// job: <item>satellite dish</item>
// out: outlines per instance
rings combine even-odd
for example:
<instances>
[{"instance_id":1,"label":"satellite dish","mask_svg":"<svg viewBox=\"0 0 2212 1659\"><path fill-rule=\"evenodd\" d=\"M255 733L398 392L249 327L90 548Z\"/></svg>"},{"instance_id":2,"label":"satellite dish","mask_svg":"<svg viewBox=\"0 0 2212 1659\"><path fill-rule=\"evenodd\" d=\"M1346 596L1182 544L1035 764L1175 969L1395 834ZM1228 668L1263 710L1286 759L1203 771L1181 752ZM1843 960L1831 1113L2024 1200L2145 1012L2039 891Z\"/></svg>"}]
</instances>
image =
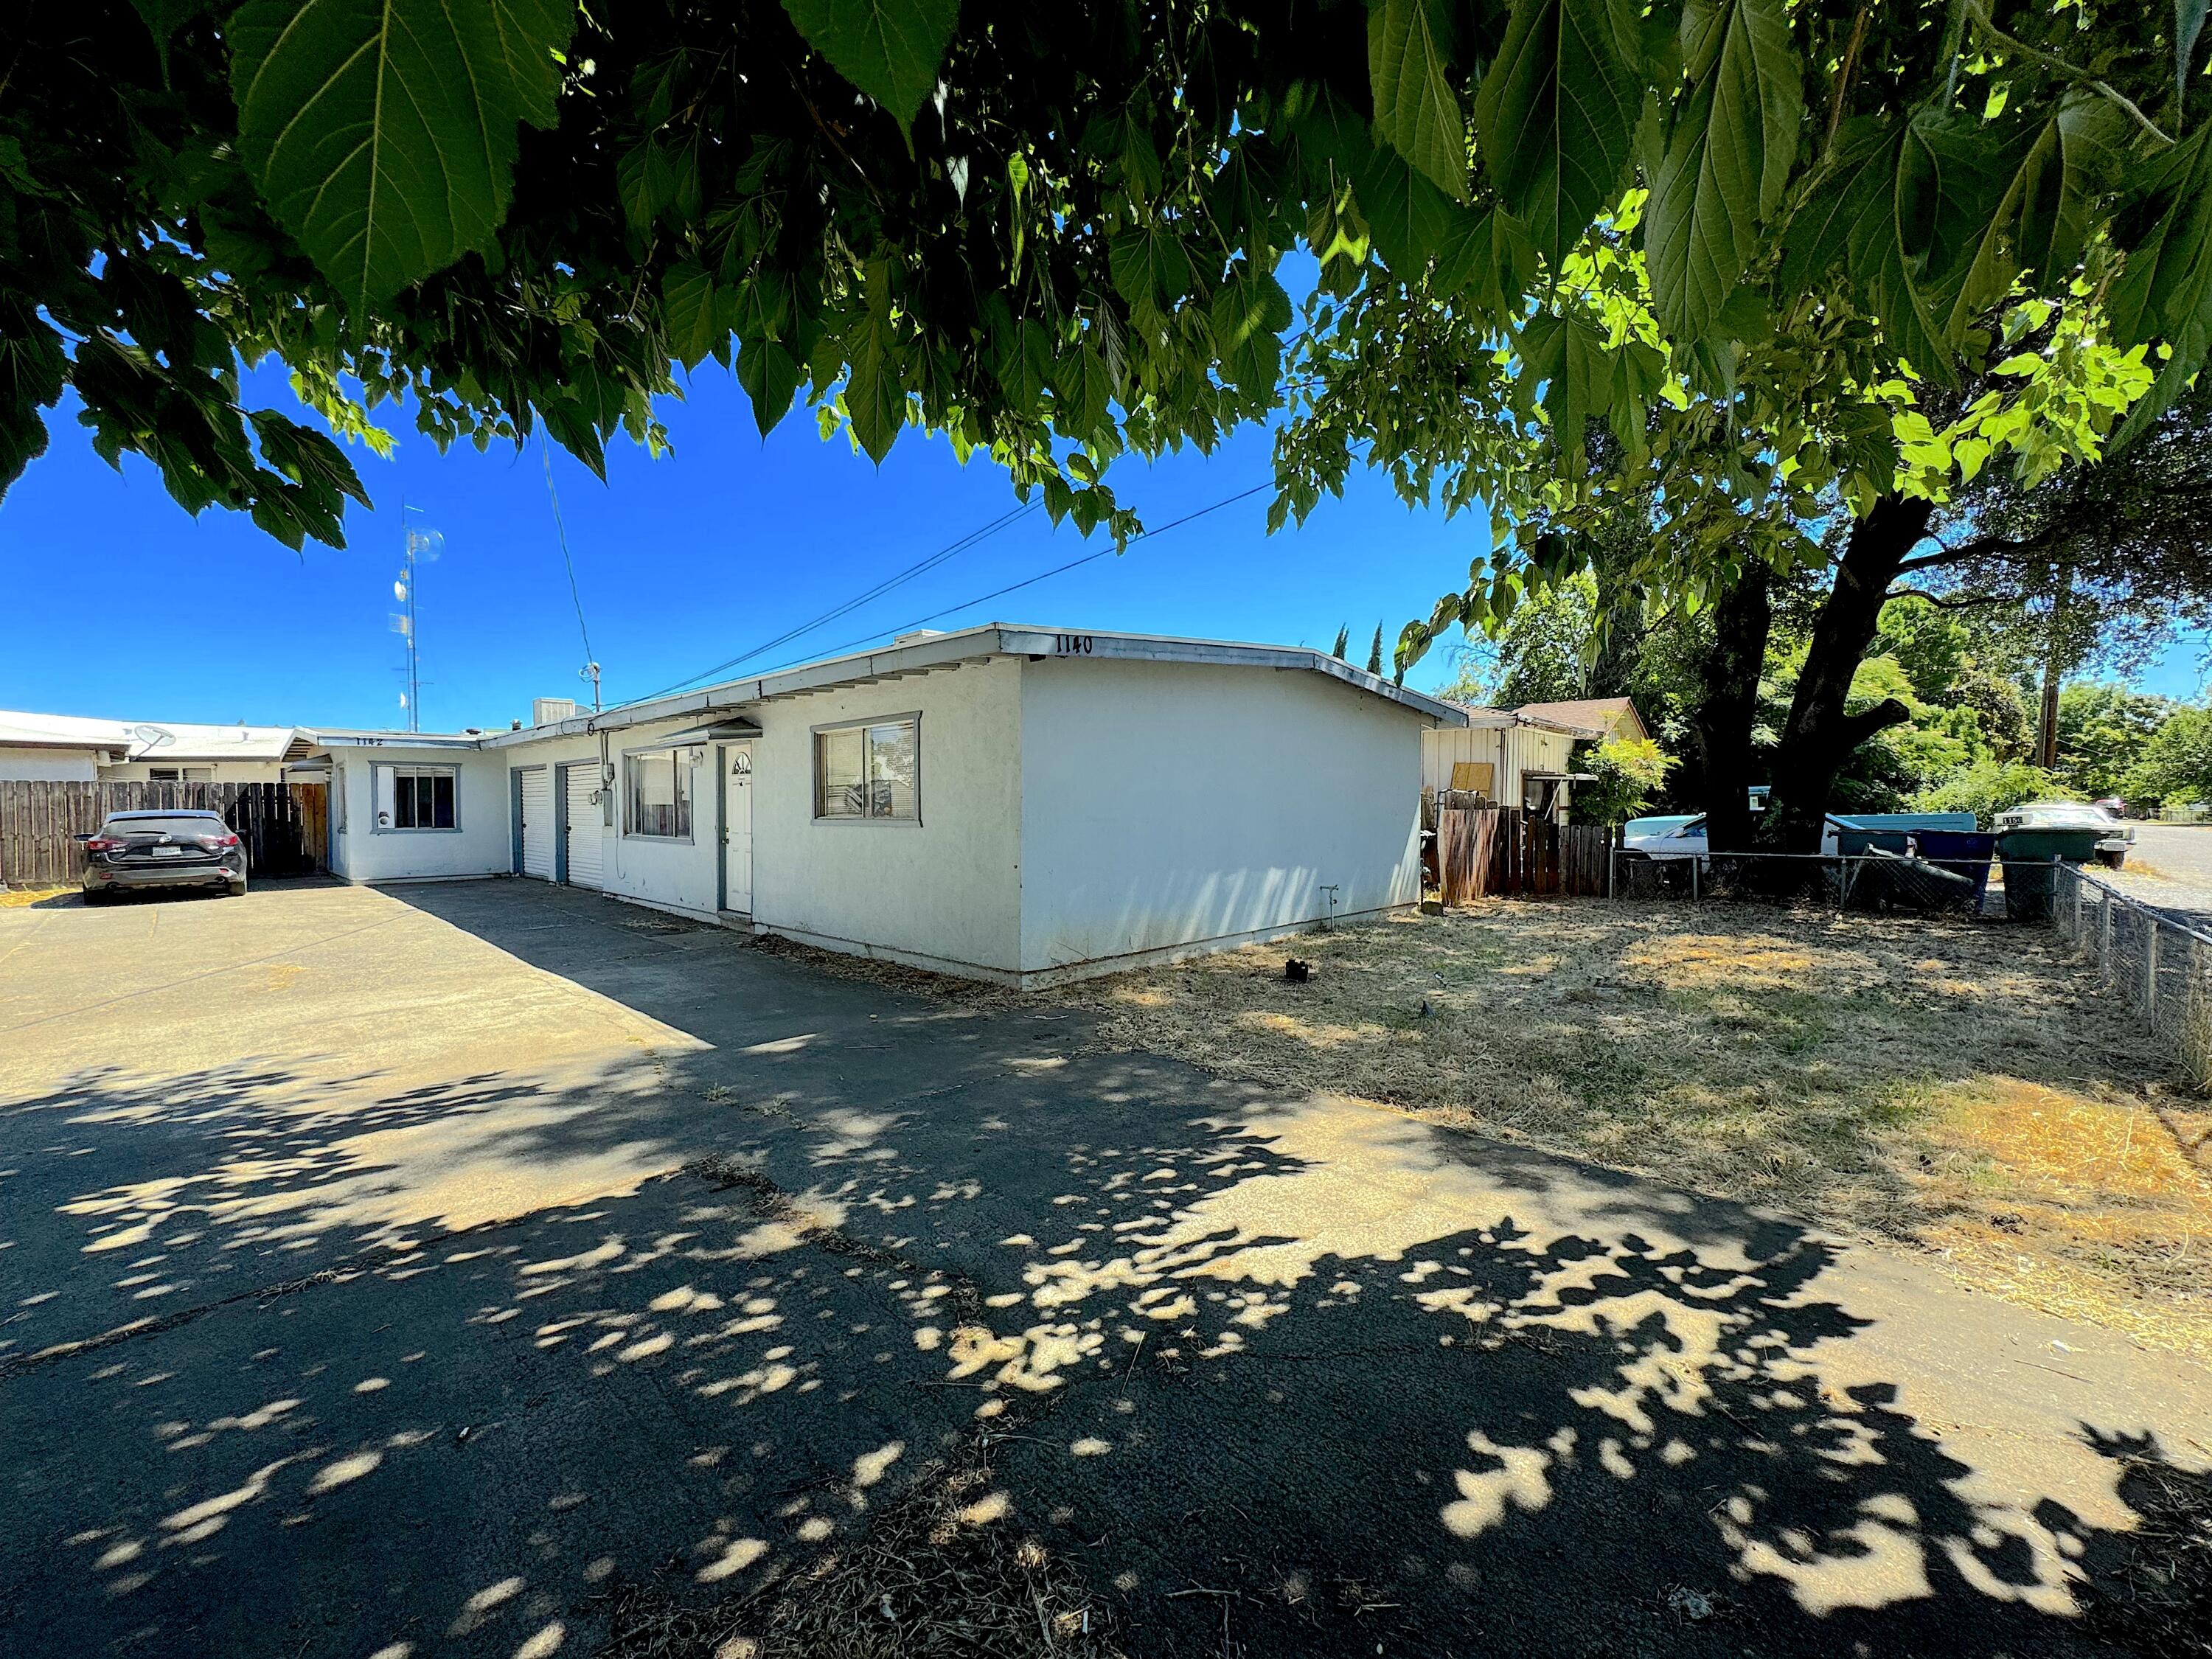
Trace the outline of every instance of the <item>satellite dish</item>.
<instances>
[{"instance_id":1,"label":"satellite dish","mask_svg":"<svg viewBox=\"0 0 2212 1659\"><path fill-rule=\"evenodd\" d=\"M132 734L137 742L148 749L158 749L173 744L175 739L173 733L166 729L151 724L139 724L132 727Z\"/></svg>"}]
</instances>

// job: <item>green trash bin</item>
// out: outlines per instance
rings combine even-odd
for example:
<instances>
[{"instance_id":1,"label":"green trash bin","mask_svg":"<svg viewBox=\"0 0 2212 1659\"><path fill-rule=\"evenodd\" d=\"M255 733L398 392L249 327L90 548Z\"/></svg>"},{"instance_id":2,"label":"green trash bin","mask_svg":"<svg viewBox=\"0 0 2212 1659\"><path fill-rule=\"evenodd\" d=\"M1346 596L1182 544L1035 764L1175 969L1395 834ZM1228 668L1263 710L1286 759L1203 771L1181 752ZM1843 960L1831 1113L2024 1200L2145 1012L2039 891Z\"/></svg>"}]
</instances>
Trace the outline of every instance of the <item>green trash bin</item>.
<instances>
[{"instance_id":1,"label":"green trash bin","mask_svg":"<svg viewBox=\"0 0 2212 1659\"><path fill-rule=\"evenodd\" d=\"M2010 830L1998 837L1997 852L2003 866L2007 915L2012 920L2040 921L2049 917L2056 887L2055 862L2084 864L2094 857L2097 842L2106 832L2093 829L2054 829Z\"/></svg>"}]
</instances>

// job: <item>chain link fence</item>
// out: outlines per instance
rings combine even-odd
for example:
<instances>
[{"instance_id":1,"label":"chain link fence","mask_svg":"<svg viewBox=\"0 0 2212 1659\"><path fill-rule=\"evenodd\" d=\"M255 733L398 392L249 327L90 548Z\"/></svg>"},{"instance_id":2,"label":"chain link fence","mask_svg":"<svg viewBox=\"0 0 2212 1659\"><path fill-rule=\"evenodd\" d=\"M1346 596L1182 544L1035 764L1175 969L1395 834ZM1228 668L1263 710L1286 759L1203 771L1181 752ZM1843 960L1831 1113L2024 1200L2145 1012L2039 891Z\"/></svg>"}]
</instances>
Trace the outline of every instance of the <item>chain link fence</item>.
<instances>
[{"instance_id":1,"label":"chain link fence","mask_svg":"<svg viewBox=\"0 0 2212 1659\"><path fill-rule=\"evenodd\" d=\"M2136 1012L2154 1031L2175 1045L2193 1086L2202 1091L2212 1086L2212 936L2125 895L2081 866L2057 865L2051 919L2059 935L2094 967L2101 994Z\"/></svg>"}]
</instances>

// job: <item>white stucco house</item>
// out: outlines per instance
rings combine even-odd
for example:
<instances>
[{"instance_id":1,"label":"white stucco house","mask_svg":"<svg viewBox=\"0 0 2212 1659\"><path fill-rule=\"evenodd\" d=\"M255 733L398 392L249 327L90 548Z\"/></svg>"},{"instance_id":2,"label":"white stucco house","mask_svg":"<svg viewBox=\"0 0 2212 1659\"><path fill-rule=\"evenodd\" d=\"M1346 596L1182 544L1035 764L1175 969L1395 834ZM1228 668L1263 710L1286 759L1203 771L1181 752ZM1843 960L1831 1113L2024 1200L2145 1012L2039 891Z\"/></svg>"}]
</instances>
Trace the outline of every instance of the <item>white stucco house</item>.
<instances>
[{"instance_id":1,"label":"white stucco house","mask_svg":"<svg viewBox=\"0 0 2212 1659\"><path fill-rule=\"evenodd\" d=\"M1423 733L1465 723L1465 712L1308 649L993 623L592 714L542 700L528 728L444 735L303 730L301 750L330 767L332 870L357 883L511 873L590 888L654 907L826 947L1013 985L1041 984L1277 936L1325 921L1375 915L1417 902Z\"/></svg>"},{"instance_id":2,"label":"white stucco house","mask_svg":"<svg viewBox=\"0 0 2212 1659\"><path fill-rule=\"evenodd\" d=\"M61 781L276 782L283 777L283 763L294 741L294 727L117 720L0 710L0 779Z\"/></svg>"}]
</instances>

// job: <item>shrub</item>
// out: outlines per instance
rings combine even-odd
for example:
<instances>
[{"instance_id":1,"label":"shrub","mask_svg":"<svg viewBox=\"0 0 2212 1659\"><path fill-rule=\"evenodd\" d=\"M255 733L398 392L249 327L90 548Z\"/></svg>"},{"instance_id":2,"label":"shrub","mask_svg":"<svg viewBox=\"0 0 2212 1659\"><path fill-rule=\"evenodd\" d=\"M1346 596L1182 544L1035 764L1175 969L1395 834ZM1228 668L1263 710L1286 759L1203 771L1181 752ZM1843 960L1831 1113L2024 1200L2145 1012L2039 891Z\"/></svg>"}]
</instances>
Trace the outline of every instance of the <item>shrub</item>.
<instances>
[{"instance_id":1,"label":"shrub","mask_svg":"<svg viewBox=\"0 0 2212 1659\"><path fill-rule=\"evenodd\" d=\"M1594 781L1577 783L1571 800L1572 815L1577 822L1612 824L1636 816L1661 788L1676 762L1650 738L1613 738L1594 745L1583 755L1577 769L1592 775Z\"/></svg>"},{"instance_id":2,"label":"shrub","mask_svg":"<svg viewBox=\"0 0 2212 1659\"><path fill-rule=\"evenodd\" d=\"M2029 764L1984 759L1976 762L1936 787L1922 791L1912 801L1913 809L1921 811L1973 811L1982 827L1989 828L1996 814L2033 799L2081 799L2078 793L2057 783L2051 773Z\"/></svg>"}]
</instances>

